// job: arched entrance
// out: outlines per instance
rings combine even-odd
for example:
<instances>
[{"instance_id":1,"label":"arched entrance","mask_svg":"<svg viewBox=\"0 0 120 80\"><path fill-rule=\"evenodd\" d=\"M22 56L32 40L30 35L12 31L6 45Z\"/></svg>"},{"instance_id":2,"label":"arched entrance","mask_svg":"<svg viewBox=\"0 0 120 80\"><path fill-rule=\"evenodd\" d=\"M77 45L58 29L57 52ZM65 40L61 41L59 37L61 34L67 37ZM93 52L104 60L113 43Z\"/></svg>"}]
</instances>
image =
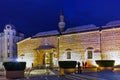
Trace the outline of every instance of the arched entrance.
<instances>
[{"instance_id":1,"label":"arched entrance","mask_svg":"<svg viewBox=\"0 0 120 80\"><path fill-rule=\"evenodd\" d=\"M36 61L37 60L38 65L45 65L47 67L53 67L53 63L54 53L53 55L55 48L56 47L49 45L41 45L43 46L40 46L34 50L38 51L37 52L38 57L37 57Z\"/></svg>"}]
</instances>

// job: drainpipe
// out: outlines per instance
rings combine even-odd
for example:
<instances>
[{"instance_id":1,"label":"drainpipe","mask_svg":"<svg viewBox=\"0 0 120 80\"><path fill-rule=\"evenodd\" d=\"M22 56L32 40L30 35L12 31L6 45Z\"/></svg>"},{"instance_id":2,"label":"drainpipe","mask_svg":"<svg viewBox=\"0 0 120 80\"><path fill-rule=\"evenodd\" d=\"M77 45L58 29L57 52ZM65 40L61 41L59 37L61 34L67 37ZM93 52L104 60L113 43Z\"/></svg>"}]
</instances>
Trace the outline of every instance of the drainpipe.
<instances>
[{"instance_id":1,"label":"drainpipe","mask_svg":"<svg viewBox=\"0 0 120 80\"><path fill-rule=\"evenodd\" d=\"M99 27L100 40L100 50L101 60L103 60L102 49L102 27Z\"/></svg>"},{"instance_id":2,"label":"drainpipe","mask_svg":"<svg viewBox=\"0 0 120 80\"><path fill-rule=\"evenodd\" d=\"M59 41L60 37L59 35L58 37L58 62L59 60L59 43L60 39Z\"/></svg>"}]
</instances>

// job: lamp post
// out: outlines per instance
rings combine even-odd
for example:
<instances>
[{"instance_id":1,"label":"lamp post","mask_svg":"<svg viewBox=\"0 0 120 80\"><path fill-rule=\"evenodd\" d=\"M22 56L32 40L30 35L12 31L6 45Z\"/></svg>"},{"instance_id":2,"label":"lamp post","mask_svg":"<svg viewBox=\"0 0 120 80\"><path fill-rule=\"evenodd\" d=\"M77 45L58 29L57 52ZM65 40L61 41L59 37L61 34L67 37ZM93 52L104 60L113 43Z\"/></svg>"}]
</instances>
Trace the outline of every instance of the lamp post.
<instances>
[{"instance_id":1,"label":"lamp post","mask_svg":"<svg viewBox=\"0 0 120 80\"><path fill-rule=\"evenodd\" d=\"M58 62L59 60L59 52L60 42L59 44L60 40L60 36L58 36Z\"/></svg>"}]
</instances>

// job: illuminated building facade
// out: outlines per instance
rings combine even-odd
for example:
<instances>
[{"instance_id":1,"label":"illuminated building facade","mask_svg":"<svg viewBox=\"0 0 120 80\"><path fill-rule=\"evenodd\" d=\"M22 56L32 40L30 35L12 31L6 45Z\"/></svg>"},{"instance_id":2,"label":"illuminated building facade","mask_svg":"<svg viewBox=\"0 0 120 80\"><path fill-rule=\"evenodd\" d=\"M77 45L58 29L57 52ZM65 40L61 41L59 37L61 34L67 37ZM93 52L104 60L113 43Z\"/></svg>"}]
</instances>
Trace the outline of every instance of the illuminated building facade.
<instances>
[{"instance_id":1,"label":"illuminated building facade","mask_svg":"<svg viewBox=\"0 0 120 80\"><path fill-rule=\"evenodd\" d=\"M12 60L16 58L17 58L17 44L15 44L19 41L24 39L24 34L22 33L20 33L16 31L14 26L10 24L6 24L8 25L5 25L4 32L0 33L0 60L1 62L6 61Z\"/></svg>"},{"instance_id":2,"label":"illuminated building facade","mask_svg":"<svg viewBox=\"0 0 120 80\"><path fill-rule=\"evenodd\" d=\"M113 21L104 26L98 27L92 24L88 25L81 26L70 28L66 29L68 30L63 30L64 26L65 28L65 23L63 19L64 19L64 15L60 15L60 19L61 17L59 24L60 31L62 30L62 33L56 30L45 32L41 32L35 35L17 43L18 47L18 52L19 60L27 61L29 63L28 66L36 66L41 65L51 66L55 67L58 66L58 61L65 60L73 60L81 62L87 62L87 66L92 66L96 65L95 62L95 60L102 60L100 59L107 60L115 60L115 65L120 64L120 21Z\"/></svg>"}]
</instances>

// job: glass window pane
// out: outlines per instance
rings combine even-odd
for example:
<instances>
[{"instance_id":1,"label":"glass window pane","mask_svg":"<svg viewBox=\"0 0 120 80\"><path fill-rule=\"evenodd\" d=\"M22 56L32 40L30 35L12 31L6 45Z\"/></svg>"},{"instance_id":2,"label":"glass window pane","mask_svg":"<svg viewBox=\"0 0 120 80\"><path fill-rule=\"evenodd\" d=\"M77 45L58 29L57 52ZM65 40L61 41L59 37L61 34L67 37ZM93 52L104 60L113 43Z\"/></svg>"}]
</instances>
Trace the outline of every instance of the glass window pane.
<instances>
[{"instance_id":1,"label":"glass window pane","mask_svg":"<svg viewBox=\"0 0 120 80\"><path fill-rule=\"evenodd\" d=\"M88 59L92 59L92 51L88 51Z\"/></svg>"},{"instance_id":2,"label":"glass window pane","mask_svg":"<svg viewBox=\"0 0 120 80\"><path fill-rule=\"evenodd\" d=\"M67 52L67 59L71 59L71 52Z\"/></svg>"}]
</instances>

